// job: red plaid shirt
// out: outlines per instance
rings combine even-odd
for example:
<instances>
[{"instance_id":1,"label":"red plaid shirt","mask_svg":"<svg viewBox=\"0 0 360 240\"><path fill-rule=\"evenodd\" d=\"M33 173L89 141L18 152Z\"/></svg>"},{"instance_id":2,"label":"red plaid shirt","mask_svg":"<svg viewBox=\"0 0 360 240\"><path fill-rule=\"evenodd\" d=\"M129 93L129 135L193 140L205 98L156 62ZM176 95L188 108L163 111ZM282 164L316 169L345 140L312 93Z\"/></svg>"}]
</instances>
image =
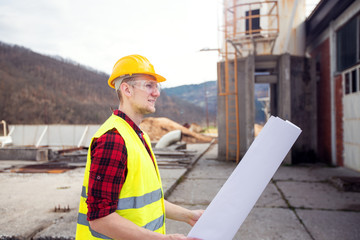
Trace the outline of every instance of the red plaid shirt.
<instances>
[{"instance_id":1,"label":"red plaid shirt","mask_svg":"<svg viewBox=\"0 0 360 240\"><path fill-rule=\"evenodd\" d=\"M88 221L94 220L108 215L114 212L117 208L119 195L127 174L127 151L124 140L116 129L112 129L94 141L91 147L91 164L89 177L87 205L88 205L88 211L87 215ZM115 110L114 114L124 119L134 130L140 138L151 156L149 148L143 138L143 134L139 127L124 113L119 110Z\"/></svg>"}]
</instances>

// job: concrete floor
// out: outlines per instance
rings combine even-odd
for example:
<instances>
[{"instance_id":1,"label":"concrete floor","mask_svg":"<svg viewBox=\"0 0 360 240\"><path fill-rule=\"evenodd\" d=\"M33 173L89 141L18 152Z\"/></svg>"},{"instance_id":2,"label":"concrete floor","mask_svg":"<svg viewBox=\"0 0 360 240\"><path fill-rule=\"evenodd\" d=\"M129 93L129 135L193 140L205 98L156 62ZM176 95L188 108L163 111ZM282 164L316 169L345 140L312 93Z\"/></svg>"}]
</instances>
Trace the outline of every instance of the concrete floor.
<instances>
[{"instance_id":1,"label":"concrete floor","mask_svg":"<svg viewBox=\"0 0 360 240\"><path fill-rule=\"evenodd\" d=\"M351 176L360 177L360 173L343 168L332 168L316 165L306 166L281 166L259 199L249 215L237 233L234 239L248 240L261 239L286 239L323 240L342 239L351 240L360 239L360 192L342 192L335 188L329 180L335 176ZM60 174L39 173L35 174L20 174L7 171L0 173L0 184L1 188L0 197L0 239L74 239L79 198L83 179L84 168L80 167ZM194 158L200 160L190 169L161 169L164 188L169 200L183 206L193 209L205 209L235 168L237 164L230 162L221 162L214 160L217 156L217 145L213 145L200 159L199 156L210 146L206 144L190 144L187 149L197 150L198 154ZM166 219L167 233L182 233L186 235L192 228L186 224ZM21 161L0 161L0 170L26 163ZM70 212L53 212L56 206L62 209L69 206Z\"/></svg>"},{"instance_id":2,"label":"concrete floor","mask_svg":"<svg viewBox=\"0 0 360 240\"><path fill-rule=\"evenodd\" d=\"M360 177L360 173L344 168L333 168L317 165L307 165L305 166L281 166L238 231L233 239L250 240L258 239L269 240L281 239L292 240L320 240L325 239L330 240L337 239L356 240L360 239L360 192L344 192L339 190L332 185L330 179L339 176L345 176ZM235 167L233 163L220 162L212 160L217 156L217 148L213 147L194 167L184 180L177 187L174 192L170 195L169 200L185 207L196 209L200 208L205 209L217 192L225 182L232 171ZM191 227L171 220L167 220L167 229L168 233L178 232L186 234L190 231Z\"/></svg>"}]
</instances>

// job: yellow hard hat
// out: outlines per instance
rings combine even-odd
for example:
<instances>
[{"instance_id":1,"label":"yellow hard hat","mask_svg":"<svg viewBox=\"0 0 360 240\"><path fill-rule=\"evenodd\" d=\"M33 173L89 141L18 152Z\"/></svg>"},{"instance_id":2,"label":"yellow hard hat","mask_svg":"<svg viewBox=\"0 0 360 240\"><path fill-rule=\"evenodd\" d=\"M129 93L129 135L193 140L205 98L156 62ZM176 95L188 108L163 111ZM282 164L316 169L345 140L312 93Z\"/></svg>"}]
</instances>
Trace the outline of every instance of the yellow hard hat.
<instances>
[{"instance_id":1,"label":"yellow hard hat","mask_svg":"<svg viewBox=\"0 0 360 240\"><path fill-rule=\"evenodd\" d=\"M157 82L161 82L166 81L166 79L160 75L156 74L153 66L149 61L148 59L140 55L130 55L122 58L117 61L113 68L112 74L108 80L108 85L113 88L115 88L114 84L114 80L119 77L126 76L130 76L133 74L147 74L155 77L155 78Z\"/></svg>"}]
</instances>

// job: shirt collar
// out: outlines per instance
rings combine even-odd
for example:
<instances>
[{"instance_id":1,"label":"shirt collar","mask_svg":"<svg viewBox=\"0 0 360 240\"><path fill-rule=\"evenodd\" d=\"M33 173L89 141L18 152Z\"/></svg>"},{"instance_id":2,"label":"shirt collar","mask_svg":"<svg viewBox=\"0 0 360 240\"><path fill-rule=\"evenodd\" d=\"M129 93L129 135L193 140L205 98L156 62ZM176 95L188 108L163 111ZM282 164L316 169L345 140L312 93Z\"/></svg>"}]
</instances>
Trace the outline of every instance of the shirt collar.
<instances>
[{"instance_id":1,"label":"shirt collar","mask_svg":"<svg viewBox=\"0 0 360 240\"><path fill-rule=\"evenodd\" d=\"M126 121L135 131L138 135L141 134L142 134L142 130L128 117L125 113L117 109L113 111L113 114L119 117L120 117Z\"/></svg>"}]
</instances>

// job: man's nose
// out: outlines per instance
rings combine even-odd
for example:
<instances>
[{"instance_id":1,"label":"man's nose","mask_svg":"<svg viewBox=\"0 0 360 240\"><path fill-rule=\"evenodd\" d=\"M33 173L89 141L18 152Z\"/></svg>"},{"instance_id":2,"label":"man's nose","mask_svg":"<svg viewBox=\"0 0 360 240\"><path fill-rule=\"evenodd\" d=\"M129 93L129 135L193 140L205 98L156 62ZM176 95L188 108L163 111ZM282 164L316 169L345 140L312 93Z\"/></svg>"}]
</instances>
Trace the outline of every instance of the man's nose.
<instances>
[{"instance_id":1,"label":"man's nose","mask_svg":"<svg viewBox=\"0 0 360 240\"><path fill-rule=\"evenodd\" d=\"M154 88L153 92L152 90L152 95L158 97L160 96L160 90L158 88Z\"/></svg>"}]
</instances>

